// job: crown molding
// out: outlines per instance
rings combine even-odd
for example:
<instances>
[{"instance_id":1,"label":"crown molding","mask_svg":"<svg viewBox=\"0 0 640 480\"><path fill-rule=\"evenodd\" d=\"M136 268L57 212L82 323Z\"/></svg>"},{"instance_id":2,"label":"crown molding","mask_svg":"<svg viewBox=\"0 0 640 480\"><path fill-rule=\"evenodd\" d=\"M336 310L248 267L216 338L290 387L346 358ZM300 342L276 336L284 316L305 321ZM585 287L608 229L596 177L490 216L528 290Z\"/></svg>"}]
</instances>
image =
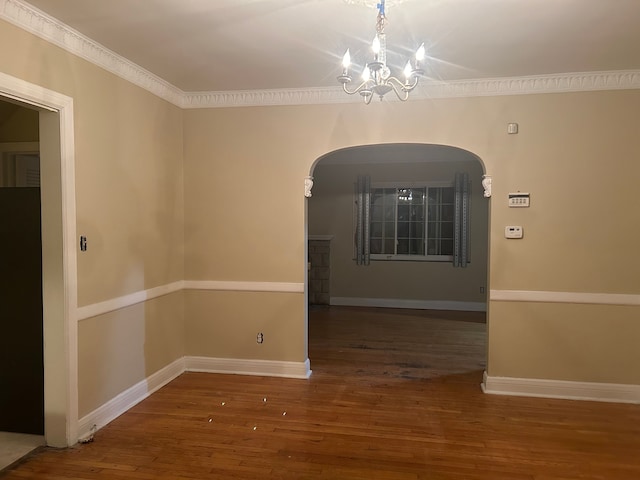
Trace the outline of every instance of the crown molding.
<instances>
[{"instance_id":1,"label":"crown molding","mask_svg":"<svg viewBox=\"0 0 640 480\"><path fill-rule=\"evenodd\" d=\"M96 65L178 106L182 104L184 92L171 84L134 63L128 60L29 4L20 0L0 0L0 17L16 26Z\"/></svg>"},{"instance_id":2,"label":"crown molding","mask_svg":"<svg viewBox=\"0 0 640 480\"><path fill-rule=\"evenodd\" d=\"M443 81L427 81L417 87L411 94L410 101L452 98L560 93L605 90L640 89L640 70L624 71L571 73L532 76ZM188 92L184 94L183 108L202 108L258 106L328 104L362 103L361 97L345 95L341 87L240 91L216 92ZM385 102L400 102L393 96L385 97Z\"/></svg>"},{"instance_id":3,"label":"crown molding","mask_svg":"<svg viewBox=\"0 0 640 480\"><path fill-rule=\"evenodd\" d=\"M0 18L5 20L140 87L173 104L185 109L206 108L221 108L258 106L333 104L362 103L361 97L346 95L340 87L230 91L186 92L92 40L63 23L21 0L0 0ZM491 78L445 81L425 81L411 93L410 101L449 98L560 93L605 90L640 89L640 70L619 71L567 73L520 77ZM391 96L386 98L384 102L399 101Z\"/></svg>"}]
</instances>

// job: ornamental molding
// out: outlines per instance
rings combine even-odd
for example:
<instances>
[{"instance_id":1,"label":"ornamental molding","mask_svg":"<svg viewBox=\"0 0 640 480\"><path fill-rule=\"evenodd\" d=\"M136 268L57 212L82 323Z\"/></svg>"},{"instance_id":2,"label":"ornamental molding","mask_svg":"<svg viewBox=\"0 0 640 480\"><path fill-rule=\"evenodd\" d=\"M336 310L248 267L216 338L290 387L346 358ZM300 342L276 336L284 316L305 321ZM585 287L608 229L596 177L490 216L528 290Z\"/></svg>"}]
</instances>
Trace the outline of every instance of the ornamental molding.
<instances>
[{"instance_id":1,"label":"ornamental molding","mask_svg":"<svg viewBox=\"0 0 640 480\"><path fill-rule=\"evenodd\" d=\"M176 105L181 107L184 92L161 78L119 55L56 19L28 4L19 0L0 0L0 17L18 27L43 39L108 71Z\"/></svg>"},{"instance_id":2,"label":"ornamental molding","mask_svg":"<svg viewBox=\"0 0 640 480\"><path fill-rule=\"evenodd\" d=\"M484 191L483 196L486 198L490 198L492 195L492 179L491 175L483 175L482 177L482 181L481 181Z\"/></svg>"},{"instance_id":3,"label":"ornamental molding","mask_svg":"<svg viewBox=\"0 0 640 480\"><path fill-rule=\"evenodd\" d=\"M0 18L104 69L179 107L187 109L202 108L224 108L235 107L362 103L359 97L345 95L340 87L231 91L185 92L159 77L87 37L63 23L21 0L0 0ZM561 93L606 90L640 89L640 70L568 73L532 76L442 81L427 81L419 85L412 93L409 101L451 98ZM385 97L385 102L398 101Z\"/></svg>"},{"instance_id":4,"label":"ornamental molding","mask_svg":"<svg viewBox=\"0 0 640 480\"><path fill-rule=\"evenodd\" d=\"M640 89L640 70L624 71L571 73L522 77L513 77L427 82L420 84L411 94L409 101L472 97L523 95L596 91L607 90ZM184 96L183 108L204 108L258 106L363 103L359 97L345 95L341 87L291 89L214 92L187 92ZM397 102L400 100L385 97L384 102Z\"/></svg>"}]
</instances>

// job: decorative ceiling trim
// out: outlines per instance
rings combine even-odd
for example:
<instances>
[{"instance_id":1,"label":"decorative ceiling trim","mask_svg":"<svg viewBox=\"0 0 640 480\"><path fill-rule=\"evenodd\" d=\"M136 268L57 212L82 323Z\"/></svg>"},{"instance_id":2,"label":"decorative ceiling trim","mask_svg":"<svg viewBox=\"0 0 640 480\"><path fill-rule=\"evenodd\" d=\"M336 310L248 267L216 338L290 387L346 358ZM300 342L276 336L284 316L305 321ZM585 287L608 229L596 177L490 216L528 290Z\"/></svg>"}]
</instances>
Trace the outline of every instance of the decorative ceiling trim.
<instances>
[{"instance_id":1,"label":"decorative ceiling trim","mask_svg":"<svg viewBox=\"0 0 640 480\"><path fill-rule=\"evenodd\" d=\"M18 0L0 0L0 18L100 67L178 106L182 104L184 92L157 76L105 47L29 4Z\"/></svg>"},{"instance_id":2,"label":"decorative ceiling trim","mask_svg":"<svg viewBox=\"0 0 640 480\"><path fill-rule=\"evenodd\" d=\"M201 108L221 108L253 106L299 105L361 103L361 99L345 95L340 87L205 92L185 92L159 77L92 40L63 23L21 0L0 0L0 18L5 20L138 86L173 104L186 109ZM568 73L520 77L425 82L415 89L410 101L444 98L538 94L605 90L640 89L640 70L623 71ZM384 102L398 101L390 98Z\"/></svg>"},{"instance_id":3,"label":"decorative ceiling trim","mask_svg":"<svg viewBox=\"0 0 640 480\"><path fill-rule=\"evenodd\" d=\"M640 89L640 70L626 71L569 73L523 77L497 78L427 82L417 87L409 101L450 98L539 94L628 89ZM351 103L363 103L359 97L345 95L340 87L322 88L264 90L217 92L187 92L184 96L183 108L205 108L228 107ZM384 98L384 102L398 102L397 98Z\"/></svg>"}]
</instances>

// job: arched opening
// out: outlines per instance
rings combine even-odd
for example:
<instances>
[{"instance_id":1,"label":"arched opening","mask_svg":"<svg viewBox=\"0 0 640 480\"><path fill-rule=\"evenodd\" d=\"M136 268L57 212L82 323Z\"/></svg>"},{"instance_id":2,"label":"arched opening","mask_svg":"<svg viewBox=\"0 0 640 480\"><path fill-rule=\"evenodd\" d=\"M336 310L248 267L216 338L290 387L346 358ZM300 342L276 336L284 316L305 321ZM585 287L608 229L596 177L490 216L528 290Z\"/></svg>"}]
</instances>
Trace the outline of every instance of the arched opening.
<instances>
[{"instance_id":1,"label":"arched opening","mask_svg":"<svg viewBox=\"0 0 640 480\"><path fill-rule=\"evenodd\" d=\"M307 207L308 270L307 274L309 358L314 370L349 365L357 371L372 371L373 358L359 353L378 351L380 359L377 374L422 378L443 373L455 374L473 372L479 384L486 365L486 311L488 286L489 206L482 184L484 166L479 158L471 152L451 146L420 144L380 144L345 148L321 156L312 167L313 187ZM456 175L466 174L470 186L466 206L467 238L461 241L458 226L462 213L457 203ZM369 177L369 197L358 196L358 177ZM364 238L369 257L366 261L358 262L358 236ZM456 243L465 243L464 261L454 261ZM365 221L359 218L358 201L365 203L369 212ZM314 353L333 357L330 361L314 357ZM437 355L423 356L429 350Z\"/></svg>"}]
</instances>

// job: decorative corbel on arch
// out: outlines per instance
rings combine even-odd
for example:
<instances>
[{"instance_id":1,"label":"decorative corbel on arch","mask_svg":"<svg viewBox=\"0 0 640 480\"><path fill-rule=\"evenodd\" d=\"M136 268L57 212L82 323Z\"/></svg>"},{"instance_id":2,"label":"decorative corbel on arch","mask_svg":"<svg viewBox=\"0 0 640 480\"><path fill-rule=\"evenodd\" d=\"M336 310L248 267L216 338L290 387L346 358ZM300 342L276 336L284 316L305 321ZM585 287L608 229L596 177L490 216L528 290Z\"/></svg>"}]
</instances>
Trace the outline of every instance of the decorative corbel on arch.
<instances>
[{"instance_id":1,"label":"decorative corbel on arch","mask_svg":"<svg viewBox=\"0 0 640 480\"><path fill-rule=\"evenodd\" d=\"M313 186L313 177L311 176L306 176L304 180L304 193L305 197L310 198L312 195L311 190Z\"/></svg>"},{"instance_id":2,"label":"decorative corbel on arch","mask_svg":"<svg viewBox=\"0 0 640 480\"><path fill-rule=\"evenodd\" d=\"M492 179L491 175L483 175L482 180L482 185L484 189L484 197L486 198L490 198L492 194Z\"/></svg>"}]
</instances>

